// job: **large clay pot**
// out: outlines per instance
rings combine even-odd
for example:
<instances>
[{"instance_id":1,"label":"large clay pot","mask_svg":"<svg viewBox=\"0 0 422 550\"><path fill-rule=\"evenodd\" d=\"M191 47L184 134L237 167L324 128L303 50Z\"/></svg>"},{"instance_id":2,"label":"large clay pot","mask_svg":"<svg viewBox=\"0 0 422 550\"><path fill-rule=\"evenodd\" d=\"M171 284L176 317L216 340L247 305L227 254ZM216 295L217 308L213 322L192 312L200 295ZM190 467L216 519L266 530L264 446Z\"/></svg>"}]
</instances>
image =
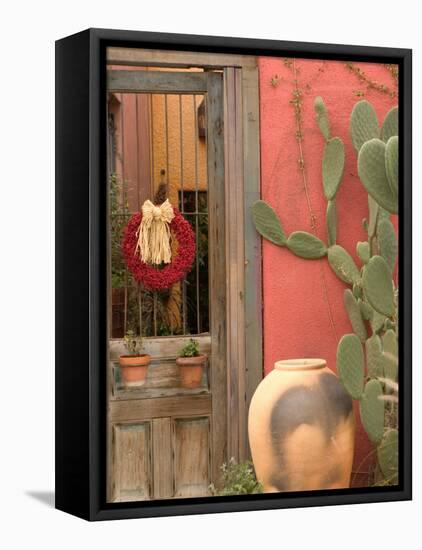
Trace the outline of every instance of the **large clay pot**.
<instances>
[{"instance_id":1,"label":"large clay pot","mask_svg":"<svg viewBox=\"0 0 422 550\"><path fill-rule=\"evenodd\" d=\"M151 356L148 354L142 354L140 355L134 355L120 356L119 360L120 366L121 378L124 385L128 387L144 386L148 367L151 361Z\"/></svg>"},{"instance_id":2,"label":"large clay pot","mask_svg":"<svg viewBox=\"0 0 422 550\"><path fill-rule=\"evenodd\" d=\"M355 423L351 397L344 390L336 375L326 365L326 361L321 359L297 359L276 362L274 370L267 375L258 386L251 401L249 413L249 440L257 479L262 483L264 492L276 492L344 488L349 487L353 459Z\"/></svg>"},{"instance_id":3,"label":"large clay pot","mask_svg":"<svg viewBox=\"0 0 422 550\"><path fill-rule=\"evenodd\" d=\"M181 387L192 389L200 386L202 378L203 372L203 368L205 364L207 359L207 355L200 355L192 357L177 357L176 362L179 367L180 376L181 382Z\"/></svg>"}]
</instances>

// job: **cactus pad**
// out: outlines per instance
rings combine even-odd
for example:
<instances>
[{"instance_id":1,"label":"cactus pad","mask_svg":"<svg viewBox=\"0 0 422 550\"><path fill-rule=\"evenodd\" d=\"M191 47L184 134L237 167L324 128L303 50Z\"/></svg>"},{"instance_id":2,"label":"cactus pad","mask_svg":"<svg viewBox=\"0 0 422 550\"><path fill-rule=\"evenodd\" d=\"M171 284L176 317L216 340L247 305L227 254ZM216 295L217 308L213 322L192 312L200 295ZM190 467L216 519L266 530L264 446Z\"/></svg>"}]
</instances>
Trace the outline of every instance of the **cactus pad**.
<instances>
[{"instance_id":1,"label":"cactus pad","mask_svg":"<svg viewBox=\"0 0 422 550\"><path fill-rule=\"evenodd\" d=\"M391 109L387 114L384 119L381 131L381 139L386 142L393 136L398 136L398 107L396 106Z\"/></svg>"},{"instance_id":2,"label":"cactus pad","mask_svg":"<svg viewBox=\"0 0 422 550\"><path fill-rule=\"evenodd\" d=\"M372 319L373 313L374 310L372 308L367 302L360 299L358 301L358 305L359 305L362 317L364 320L368 321Z\"/></svg>"},{"instance_id":3,"label":"cactus pad","mask_svg":"<svg viewBox=\"0 0 422 550\"><path fill-rule=\"evenodd\" d=\"M328 201L334 199L341 181L343 174L345 159L344 145L341 139L336 137L327 142L325 146L322 164L322 174L324 193Z\"/></svg>"},{"instance_id":4,"label":"cactus pad","mask_svg":"<svg viewBox=\"0 0 422 550\"><path fill-rule=\"evenodd\" d=\"M379 139L372 139L363 144L359 152L358 161L358 170L359 176L365 188L371 196L378 204L393 214L397 214L398 208L397 196L392 191L387 176L385 165L385 143Z\"/></svg>"},{"instance_id":5,"label":"cactus pad","mask_svg":"<svg viewBox=\"0 0 422 550\"><path fill-rule=\"evenodd\" d=\"M359 152L358 159L358 170L359 176L365 188L377 203L391 213L398 213L398 203L396 194L392 190L387 177L385 156L386 146L384 142L378 139L372 139L363 144Z\"/></svg>"},{"instance_id":6,"label":"cactus pad","mask_svg":"<svg viewBox=\"0 0 422 550\"><path fill-rule=\"evenodd\" d=\"M398 430L394 429L388 429L385 433L380 444L377 449L377 457L380 468L387 481L391 484L398 484L398 472L399 450L398 446L399 442L399 437Z\"/></svg>"},{"instance_id":7,"label":"cactus pad","mask_svg":"<svg viewBox=\"0 0 422 550\"><path fill-rule=\"evenodd\" d=\"M353 284L360 281L360 272L352 258L344 248L339 245L333 245L328 250L328 261L332 269L341 280L349 284Z\"/></svg>"},{"instance_id":8,"label":"cactus pad","mask_svg":"<svg viewBox=\"0 0 422 550\"><path fill-rule=\"evenodd\" d=\"M365 241L366 242L358 242L356 248L357 253L359 257L364 264L368 263L368 262L370 258L370 248L369 243Z\"/></svg>"},{"instance_id":9,"label":"cactus pad","mask_svg":"<svg viewBox=\"0 0 422 550\"><path fill-rule=\"evenodd\" d=\"M366 340L365 345L366 361L369 378L374 378L383 377L384 373L384 362L382 352L382 346L380 337L376 334L373 334L370 338Z\"/></svg>"},{"instance_id":10,"label":"cactus pad","mask_svg":"<svg viewBox=\"0 0 422 550\"><path fill-rule=\"evenodd\" d=\"M384 258L391 272L393 272L395 265L397 257L398 251L398 246L395 231L393 225L389 219L382 219L378 225L378 240L380 255Z\"/></svg>"},{"instance_id":11,"label":"cactus pad","mask_svg":"<svg viewBox=\"0 0 422 550\"><path fill-rule=\"evenodd\" d=\"M368 194L368 201L369 219L367 231L369 236L372 237L376 234L377 222L379 210L379 206L377 202Z\"/></svg>"},{"instance_id":12,"label":"cactus pad","mask_svg":"<svg viewBox=\"0 0 422 550\"><path fill-rule=\"evenodd\" d=\"M384 361L384 377L392 381L397 381L398 367L398 347L396 334L394 330L390 329L385 332L382 338L382 342Z\"/></svg>"},{"instance_id":13,"label":"cactus pad","mask_svg":"<svg viewBox=\"0 0 422 550\"><path fill-rule=\"evenodd\" d=\"M283 246L286 244L286 238L280 221L276 213L268 204L261 200L254 202L252 210L253 221L257 230L262 236L276 245Z\"/></svg>"},{"instance_id":14,"label":"cactus pad","mask_svg":"<svg viewBox=\"0 0 422 550\"><path fill-rule=\"evenodd\" d=\"M377 333L383 329L386 319L385 315L382 314L378 312L372 308L373 313L370 320L371 327L373 332Z\"/></svg>"},{"instance_id":15,"label":"cactus pad","mask_svg":"<svg viewBox=\"0 0 422 550\"><path fill-rule=\"evenodd\" d=\"M302 231L297 231L292 233L291 233L286 243L288 248L296 255L302 258L309 259L317 259L326 255L327 251L325 243L312 234Z\"/></svg>"},{"instance_id":16,"label":"cactus pad","mask_svg":"<svg viewBox=\"0 0 422 550\"><path fill-rule=\"evenodd\" d=\"M356 103L352 111L350 122L350 130L353 146L358 153L364 143L374 138L378 138L380 133L378 123L377 116L374 109L370 103L365 100L363 100Z\"/></svg>"},{"instance_id":17,"label":"cactus pad","mask_svg":"<svg viewBox=\"0 0 422 550\"><path fill-rule=\"evenodd\" d=\"M361 342L355 334L347 334L342 337L337 348L337 368L341 382L348 393L355 399L360 399L363 391L364 377L364 356Z\"/></svg>"},{"instance_id":18,"label":"cactus pad","mask_svg":"<svg viewBox=\"0 0 422 550\"><path fill-rule=\"evenodd\" d=\"M352 288L353 294L353 296L356 298L354 299L358 299L362 298L362 289L359 283L354 283Z\"/></svg>"},{"instance_id":19,"label":"cactus pad","mask_svg":"<svg viewBox=\"0 0 422 550\"><path fill-rule=\"evenodd\" d=\"M386 145L385 154L385 166L387 178L391 189L395 197L397 198L398 192L398 165L399 159L398 146L398 142L399 138L396 136L392 136L388 141Z\"/></svg>"},{"instance_id":20,"label":"cactus pad","mask_svg":"<svg viewBox=\"0 0 422 550\"><path fill-rule=\"evenodd\" d=\"M359 338L362 343L366 341L367 337L367 333L366 329L361 313L359 305L353 294L353 292L349 289L344 290L344 304L346 309L354 332Z\"/></svg>"},{"instance_id":21,"label":"cactus pad","mask_svg":"<svg viewBox=\"0 0 422 550\"><path fill-rule=\"evenodd\" d=\"M332 245L336 244L337 219L337 217L335 201L328 201L326 213L326 226L327 232L328 246L332 246Z\"/></svg>"},{"instance_id":22,"label":"cactus pad","mask_svg":"<svg viewBox=\"0 0 422 550\"><path fill-rule=\"evenodd\" d=\"M372 379L366 383L360 404L360 414L362 422L370 440L374 443L379 443L383 437L384 425L384 416L385 402L382 400L383 392L381 383L378 380Z\"/></svg>"},{"instance_id":23,"label":"cactus pad","mask_svg":"<svg viewBox=\"0 0 422 550\"><path fill-rule=\"evenodd\" d=\"M329 120L327 111L324 103L322 98L319 96L314 99L314 107L316 115L316 120L322 134L327 142L331 137Z\"/></svg>"},{"instance_id":24,"label":"cactus pad","mask_svg":"<svg viewBox=\"0 0 422 550\"><path fill-rule=\"evenodd\" d=\"M384 258L376 255L372 257L364 269L363 276L363 286L365 297L374 309L378 312L386 316L390 317L395 313L394 293L390 270Z\"/></svg>"}]
</instances>

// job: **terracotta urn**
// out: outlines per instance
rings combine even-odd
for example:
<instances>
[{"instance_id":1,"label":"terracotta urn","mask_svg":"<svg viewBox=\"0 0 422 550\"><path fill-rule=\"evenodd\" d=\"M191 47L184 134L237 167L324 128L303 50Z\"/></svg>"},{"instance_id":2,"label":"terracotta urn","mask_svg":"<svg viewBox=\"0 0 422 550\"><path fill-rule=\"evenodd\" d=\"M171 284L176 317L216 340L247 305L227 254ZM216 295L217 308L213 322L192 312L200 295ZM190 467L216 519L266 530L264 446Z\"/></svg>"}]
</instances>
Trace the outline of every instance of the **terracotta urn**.
<instances>
[{"instance_id":1,"label":"terracotta urn","mask_svg":"<svg viewBox=\"0 0 422 550\"><path fill-rule=\"evenodd\" d=\"M252 456L257 478L262 484L265 492L303 491L310 490L345 488L349 487L354 451L355 422L351 398L345 391L337 377L326 365L326 361L322 359L295 359L276 362L274 370L267 375L258 386L251 401L249 413L249 439Z\"/></svg>"},{"instance_id":2,"label":"terracotta urn","mask_svg":"<svg viewBox=\"0 0 422 550\"><path fill-rule=\"evenodd\" d=\"M151 361L151 356L148 354L142 354L138 355L126 355L120 356L119 360L121 376L121 380L125 386L130 387L135 386L135 387L144 385L145 383L148 367Z\"/></svg>"},{"instance_id":3,"label":"terracotta urn","mask_svg":"<svg viewBox=\"0 0 422 550\"><path fill-rule=\"evenodd\" d=\"M197 355L199 356L187 357L177 357L176 362L179 368L181 382L181 386L185 388L195 388L200 386L202 378L203 373L203 369L207 359L207 355Z\"/></svg>"}]
</instances>

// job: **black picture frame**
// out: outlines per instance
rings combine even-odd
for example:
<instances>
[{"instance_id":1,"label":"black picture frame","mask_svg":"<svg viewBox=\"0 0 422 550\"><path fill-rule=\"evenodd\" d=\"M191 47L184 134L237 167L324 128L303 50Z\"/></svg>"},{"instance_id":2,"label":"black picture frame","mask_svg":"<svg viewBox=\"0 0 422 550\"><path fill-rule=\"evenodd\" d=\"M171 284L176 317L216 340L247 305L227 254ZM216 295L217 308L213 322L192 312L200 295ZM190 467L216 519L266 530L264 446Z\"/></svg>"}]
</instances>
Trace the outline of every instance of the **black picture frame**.
<instances>
[{"instance_id":1,"label":"black picture frame","mask_svg":"<svg viewBox=\"0 0 422 550\"><path fill-rule=\"evenodd\" d=\"M344 504L407 500L412 499L412 444L411 307L412 285L411 185L412 147L412 50L406 49L326 44L98 29L89 29L56 42L56 422L56 508L88 520L102 520ZM164 500L107 504L105 495L106 395L105 380L106 302L106 194L100 183L106 178L105 97L106 50L108 46L215 52L285 57L289 56L399 64L400 152L400 176L403 183L400 190L399 264L401 284L400 305L400 401L400 484L396 487L353 488L345 490Z\"/></svg>"}]
</instances>

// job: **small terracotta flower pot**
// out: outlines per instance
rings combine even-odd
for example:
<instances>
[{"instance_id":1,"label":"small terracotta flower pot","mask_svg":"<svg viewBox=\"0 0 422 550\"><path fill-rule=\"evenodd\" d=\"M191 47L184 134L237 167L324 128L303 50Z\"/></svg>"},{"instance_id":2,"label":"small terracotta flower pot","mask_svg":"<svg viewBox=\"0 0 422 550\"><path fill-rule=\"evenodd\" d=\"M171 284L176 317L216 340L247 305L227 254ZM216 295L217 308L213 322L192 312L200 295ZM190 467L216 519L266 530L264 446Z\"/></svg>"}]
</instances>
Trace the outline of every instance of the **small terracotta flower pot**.
<instances>
[{"instance_id":1,"label":"small terracotta flower pot","mask_svg":"<svg viewBox=\"0 0 422 550\"><path fill-rule=\"evenodd\" d=\"M142 355L120 356L119 360L122 382L127 386L140 386L144 385L147 373L148 367L151 361L151 356L148 354L140 354Z\"/></svg>"},{"instance_id":2,"label":"small terracotta flower pot","mask_svg":"<svg viewBox=\"0 0 422 550\"><path fill-rule=\"evenodd\" d=\"M198 355L200 356L188 357L179 357L176 359L176 363L179 367L181 382L182 387L187 388L195 388L200 386L202 378L204 364L206 363L207 357L206 355Z\"/></svg>"}]
</instances>

